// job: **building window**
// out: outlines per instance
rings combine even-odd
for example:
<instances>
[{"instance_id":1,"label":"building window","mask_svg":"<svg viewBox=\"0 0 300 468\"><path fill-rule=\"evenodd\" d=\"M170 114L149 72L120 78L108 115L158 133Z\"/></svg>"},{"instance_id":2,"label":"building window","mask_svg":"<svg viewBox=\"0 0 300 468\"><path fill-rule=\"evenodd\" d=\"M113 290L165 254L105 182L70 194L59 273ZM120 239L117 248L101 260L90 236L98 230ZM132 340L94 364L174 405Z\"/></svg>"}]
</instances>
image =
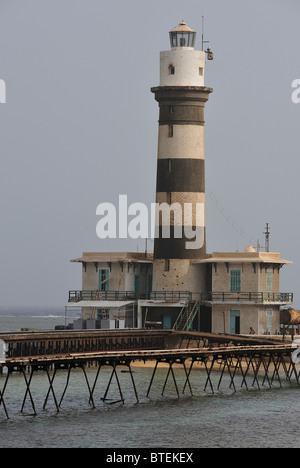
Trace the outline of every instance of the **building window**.
<instances>
[{"instance_id":1,"label":"building window","mask_svg":"<svg viewBox=\"0 0 300 468\"><path fill-rule=\"evenodd\" d=\"M102 291L107 291L109 288L109 269L99 269L99 290Z\"/></svg>"},{"instance_id":2,"label":"building window","mask_svg":"<svg viewBox=\"0 0 300 468\"><path fill-rule=\"evenodd\" d=\"M273 310L271 309L267 309L266 312L266 332L270 334L272 333L272 326Z\"/></svg>"},{"instance_id":3,"label":"building window","mask_svg":"<svg viewBox=\"0 0 300 468\"><path fill-rule=\"evenodd\" d=\"M167 202L170 206L172 203L172 193L171 192L167 192Z\"/></svg>"},{"instance_id":4,"label":"building window","mask_svg":"<svg viewBox=\"0 0 300 468\"><path fill-rule=\"evenodd\" d=\"M166 272L170 271L170 261L169 259L165 259L165 262L164 271L168 271Z\"/></svg>"},{"instance_id":5,"label":"building window","mask_svg":"<svg viewBox=\"0 0 300 468\"><path fill-rule=\"evenodd\" d=\"M171 64L170 62L169 67L169 73L170 75L174 75L175 73L175 68L172 62Z\"/></svg>"},{"instance_id":6,"label":"building window","mask_svg":"<svg viewBox=\"0 0 300 468\"><path fill-rule=\"evenodd\" d=\"M230 273L230 292L240 292L241 276L241 271L239 270L231 270Z\"/></svg>"},{"instance_id":7,"label":"building window","mask_svg":"<svg viewBox=\"0 0 300 468\"><path fill-rule=\"evenodd\" d=\"M170 114L173 114L174 112L174 107L175 106L171 105L170 104L169 109Z\"/></svg>"},{"instance_id":8,"label":"building window","mask_svg":"<svg viewBox=\"0 0 300 468\"><path fill-rule=\"evenodd\" d=\"M168 171L172 171L172 159L168 159Z\"/></svg>"},{"instance_id":9,"label":"building window","mask_svg":"<svg viewBox=\"0 0 300 468\"><path fill-rule=\"evenodd\" d=\"M102 309L97 309L97 313L96 318L98 320L106 320L110 318L110 309L108 308L100 308Z\"/></svg>"},{"instance_id":10,"label":"building window","mask_svg":"<svg viewBox=\"0 0 300 468\"><path fill-rule=\"evenodd\" d=\"M266 272L266 292L272 292L273 274L273 270L271 269L267 269Z\"/></svg>"},{"instance_id":11,"label":"building window","mask_svg":"<svg viewBox=\"0 0 300 468\"><path fill-rule=\"evenodd\" d=\"M152 290L152 275L148 275L148 292L151 292Z\"/></svg>"},{"instance_id":12,"label":"building window","mask_svg":"<svg viewBox=\"0 0 300 468\"><path fill-rule=\"evenodd\" d=\"M174 133L173 130L173 125L169 125L168 128L168 135L171 139L172 138Z\"/></svg>"},{"instance_id":13,"label":"building window","mask_svg":"<svg viewBox=\"0 0 300 468\"><path fill-rule=\"evenodd\" d=\"M141 280L140 275L135 275L135 291L136 297L139 297L140 292Z\"/></svg>"},{"instance_id":14,"label":"building window","mask_svg":"<svg viewBox=\"0 0 300 468\"><path fill-rule=\"evenodd\" d=\"M199 75L202 76L203 76L203 68L201 67L199 67Z\"/></svg>"}]
</instances>

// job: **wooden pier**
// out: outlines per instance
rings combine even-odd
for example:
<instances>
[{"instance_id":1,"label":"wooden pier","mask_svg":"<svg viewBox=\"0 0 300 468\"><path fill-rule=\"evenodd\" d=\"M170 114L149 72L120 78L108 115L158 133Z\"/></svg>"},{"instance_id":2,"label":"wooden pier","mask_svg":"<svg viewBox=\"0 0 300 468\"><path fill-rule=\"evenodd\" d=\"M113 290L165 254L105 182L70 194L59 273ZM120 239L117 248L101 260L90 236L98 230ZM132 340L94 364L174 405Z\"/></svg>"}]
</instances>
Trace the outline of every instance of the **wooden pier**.
<instances>
[{"instance_id":1,"label":"wooden pier","mask_svg":"<svg viewBox=\"0 0 300 468\"><path fill-rule=\"evenodd\" d=\"M9 387L10 376L17 371L24 378L24 392L20 412L24 411L25 402L29 400L34 414L38 414L31 390L31 385L36 372L43 371L49 387L43 405L44 410L51 395L57 412L61 411L62 404L69 385L72 369L78 368L82 370L86 383L88 404L95 408L94 392L103 367L111 367L111 373L108 383L101 400L106 401L113 378L117 381L119 395L118 402L125 403L117 368L125 365L131 382L136 401L140 400L131 366L135 361L153 362L153 369L150 381L145 384L145 396L149 398L156 381L156 372L162 362L168 369L161 393L163 396L168 380L172 379L177 397L185 393L194 396L191 377L195 365L201 366L205 376L204 381L198 383L196 387L214 394L222 389L223 384L229 386L233 391L237 391L237 386L244 389L283 386L284 381L290 385L299 384L299 370L291 356L295 350L290 343L264 338L235 335L216 335L198 332L177 332L170 330L127 330L66 332L5 333L0 335L0 339L6 343L7 351L6 361L0 364L1 375L0 380L0 409L3 408L5 416L9 419L9 413L5 400ZM58 370L66 373L65 387L61 395L57 395L54 390L54 383ZM176 377L177 367L184 369L185 381L180 390ZM93 383L89 381L87 367L92 365L96 367L96 372ZM211 378L212 372L217 370L218 374L217 382Z\"/></svg>"}]
</instances>

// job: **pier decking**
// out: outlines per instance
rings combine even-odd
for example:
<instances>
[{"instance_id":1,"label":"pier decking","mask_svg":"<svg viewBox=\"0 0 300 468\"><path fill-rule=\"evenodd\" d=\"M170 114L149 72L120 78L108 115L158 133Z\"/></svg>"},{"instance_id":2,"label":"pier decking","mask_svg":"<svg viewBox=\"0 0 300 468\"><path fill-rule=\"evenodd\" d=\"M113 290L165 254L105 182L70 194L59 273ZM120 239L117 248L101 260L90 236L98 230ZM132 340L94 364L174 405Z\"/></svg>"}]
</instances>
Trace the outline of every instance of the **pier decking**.
<instances>
[{"instance_id":1,"label":"pier decking","mask_svg":"<svg viewBox=\"0 0 300 468\"><path fill-rule=\"evenodd\" d=\"M106 401L112 380L115 376L119 393L119 402L125 402L117 370L118 366L126 366L136 400L140 402L132 370L132 363L138 361L153 362L153 371L150 381L145 384L145 394L148 398L153 387L158 366L161 362L168 367L167 375L162 389L163 396L168 378L172 378L177 397L186 392L192 396L194 392L190 377L196 363L204 370L205 380L199 383L203 390L215 393L225 384L235 391L238 385L248 390L252 387L259 389L263 386L282 386L284 381L291 385L299 382L299 371L292 359L293 348L291 344L274 339L236 335L215 335L198 332L178 332L170 330L125 330L103 331L96 330L79 332L63 331L58 332L6 333L0 335L0 339L6 343L7 355L5 362L0 364L3 383L2 390L0 384L0 407L3 407L6 418L10 418L5 400L9 385L9 379L12 373L18 372L24 377L25 391L21 408L21 413L28 398L31 404L34 415L38 413L31 391L31 384L35 373L39 371L44 372L49 385L43 406L45 410L50 394L54 400L56 411L60 411L70 380L71 370L77 368L82 369L87 387L88 403L95 408L94 393L101 369L105 366L111 367L111 375L101 401ZM66 381L64 390L59 399L54 390L54 381L58 371L66 371ZM176 370L179 366L184 370L185 381L180 391L176 378ZM86 367L94 365L97 371L93 382L89 381ZM217 384L211 377L216 368L219 372ZM225 372L229 378L224 379Z\"/></svg>"}]
</instances>

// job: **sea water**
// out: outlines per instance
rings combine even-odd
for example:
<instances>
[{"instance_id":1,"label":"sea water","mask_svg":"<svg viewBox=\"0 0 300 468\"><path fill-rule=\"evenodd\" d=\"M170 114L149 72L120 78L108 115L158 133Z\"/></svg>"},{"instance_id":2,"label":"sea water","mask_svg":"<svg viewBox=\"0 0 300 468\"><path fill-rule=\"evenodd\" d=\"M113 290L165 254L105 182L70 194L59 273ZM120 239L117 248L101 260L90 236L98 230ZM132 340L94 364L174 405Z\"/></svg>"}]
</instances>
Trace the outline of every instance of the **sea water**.
<instances>
[{"instance_id":1,"label":"sea water","mask_svg":"<svg viewBox=\"0 0 300 468\"><path fill-rule=\"evenodd\" d=\"M283 388L279 387L247 390L238 386L236 393L226 385L216 394L203 391L206 375L204 370L195 368L190 375L194 396L190 395L188 389L182 394L185 377L183 369L174 369L180 393L179 399L170 376L163 397L161 392L166 376L167 368L158 368L149 397L145 397L154 369L142 366L133 368L133 374L140 402L137 403L129 373L117 368L125 403L112 403L120 398L118 387L114 378L109 390L107 402L101 401L111 374L111 368L101 369L94 395L96 409L92 408L84 375L81 369L72 370L69 384L59 413L57 413L51 393L45 411L43 406L49 386L45 372L34 373L31 389L38 415L34 416L28 397L22 414L20 411L26 388L22 374L12 374L5 393L5 400L10 419L6 420L3 406L0 407L0 448L132 448L138 449L147 448L172 448L184 450L188 448L236 448L259 447L279 448L283 447L300 448L300 386L283 383ZM22 311L0 313L0 331L16 330L22 328L54 329L55 325L63 325L65 321L64 311ZM59 371L54 382L54 389L58 400L62 394L66 383L67 371ZM87 367L87 374L90 384L94 382L97 369ZM220 372L214 371L211 376L214 384L219 380ZM5 374L0 379L0 389L4 386Z\"/></svg>"}]
</instances>

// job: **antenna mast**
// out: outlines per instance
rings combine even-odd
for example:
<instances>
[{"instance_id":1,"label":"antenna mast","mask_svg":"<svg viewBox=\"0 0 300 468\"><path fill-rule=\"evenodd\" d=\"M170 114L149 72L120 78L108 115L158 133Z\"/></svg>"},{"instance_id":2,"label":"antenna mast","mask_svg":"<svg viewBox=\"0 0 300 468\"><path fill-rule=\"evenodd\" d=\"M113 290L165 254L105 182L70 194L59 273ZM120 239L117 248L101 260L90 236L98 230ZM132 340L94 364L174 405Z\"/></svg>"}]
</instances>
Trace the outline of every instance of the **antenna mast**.
<instances>
[{"instance_id":1,"label":"antenna mast","mask_svg":"<svg viewBox=\"0 0 300 468\"><path fill-rule=\"evenodd\" d=\"M211 41L204 40L204 16L202 16L202 51L204 51L204 45L205 43L209 43ZM213 57L213 52L211 50L210 46L208 46L206 51L205 52L207 55L207 59L209 60L213 60L214 56Z\"/></svg>"},{"instance_id":2,"label":"antenna mast","mask_svg":"<svg viewBox=\"0 0 300 468\"><path fill-rule=\"evenodd\" d=\"M266 229L264 233L265 235L265 251L268 252L269 252L269 238L270 236L269 223L266 223Z\"/></svg>"},{"instance_id":3,"label":"antenna mast","mask_svg":"<svg viewBox=\"0 0 300 468\"><path fill-rule=\"evenodd\" d=\"M202 51L204 51L204 45L205 43L209 43L209 41L205 41L204 38L204 16L202 16Z\"/></svg>"}]
</instances>

